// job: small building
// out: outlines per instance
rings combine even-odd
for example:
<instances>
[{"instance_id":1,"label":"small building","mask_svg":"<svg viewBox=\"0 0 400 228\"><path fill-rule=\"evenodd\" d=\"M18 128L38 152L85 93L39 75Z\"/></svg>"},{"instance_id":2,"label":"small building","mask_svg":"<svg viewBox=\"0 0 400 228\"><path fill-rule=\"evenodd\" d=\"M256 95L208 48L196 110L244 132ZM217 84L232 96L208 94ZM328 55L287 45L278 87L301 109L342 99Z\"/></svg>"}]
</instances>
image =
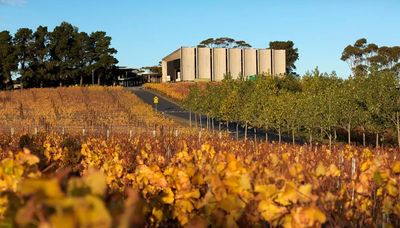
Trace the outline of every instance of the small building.
<instances>
[{"instance_id":1,"label":"small building","mask_svg":"<svg viewBox=\"0 0 400 228\"><path fill-rule=\"evenodd\" d=\"M144 69L144 71L137 74L140 75L142 77L145 82L160 83L162 82L162 78L161 74L154 72L148 69Z\"/></svg>"},{"instance_id":2,"label":"small building","mask_svg":"<svg viewBox=\"0 0 400 228\"><path fill-rule=\"evenodd\" d=\"M136 86L140 85L144 83L144 80L142 76L140 75L139 74L139 70L134 68L124 67L120 67L117 67L116 72L118 85L126 87Z\"/></svg>"},{"instance_id":3,"label":"small building","mask_svg":"<svg viewBox=\"0 0 400 228\"><path fill-rule=\"evenodd\" d=\"M181 47L162 59L162 82L174 81L194 81L198 80L211 81L221 81L229 73L234 80L241 76L247 77L259 74L282 75L286 73L286 55L285 50L262 49L246 48L215 48L193 47Z\"/></svg>"}]
</instances>

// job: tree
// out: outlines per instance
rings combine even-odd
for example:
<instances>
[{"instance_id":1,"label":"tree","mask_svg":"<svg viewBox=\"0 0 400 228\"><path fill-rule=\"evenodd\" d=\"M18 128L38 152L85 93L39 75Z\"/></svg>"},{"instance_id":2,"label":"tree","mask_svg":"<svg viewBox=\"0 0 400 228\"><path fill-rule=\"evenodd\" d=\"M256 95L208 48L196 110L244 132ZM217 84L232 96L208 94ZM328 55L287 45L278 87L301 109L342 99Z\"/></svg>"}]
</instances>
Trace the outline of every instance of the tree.
<instances>
[{"instance_id":1,"label":"tree","mask_svg":"<svg viewBox=\"0 0 400 228\"><path fill-rule=\"evenodd\" d=\"M242 40L236 41L235 39L227 37L223 37L219 38L209 38L205 40L201 41L198 47L218 48L248 48L252 46L246 42Z\"/></svg>"},{"instance_id":2,"label":"tree","mask_svg":"<svg viewBox=\"0 0 400 228\"><path fill-rule=\"evenodd\" d=\"M99 86L101 83L101 76L107 76L107 70L111 69L112 66L118 62L116 58L115 59L113 55L117 53L116 49L110 47L111 43L111 37L107 36L106 32L100 31L96 31L98 32L91 33L90 37L91 43L91 50L92 54L90 62L91 66L91 70L97 72L98 77L97 77Z\"/></svg>"},{"instance_id":3,"label":"tree","mask_svg":"<svg viewBox=\"0 0 400 228\"><path fill-rule=\"evenodd\" d=\"M12 37L8 31L3 31L1 32L0 33L0 89L9 88L11 88L13 84L12 82L12 78L11 76L13 71L16 71L18 66L18 62Z\"/></svg>"},{"instance_id":4,"label":"tree","mask_svg":"<svg viewBox=\"0 0 400 228\"><path fill-rule=\"evenodd\" d=\"M31 44L32 56L32 60L29 67L29 74L25 73L25 77L22 78L22 82L25 87L37 87L40 86L41 88L48 79L49 73L48 69L49 69L48 63L49 55L49 33L47 27L39 26L33 34L33 43Z\"/></svg>"},{"instance_id":5,"label":"tree","mask_svg":"<svg viewBox=\"0 0 400 228\"><path fill-rule=\"evenodd\" d=\"M294 73L294 70L296 70L295 62L299 59L298 48L295 48L294 46L294 42L292 41L273 41L269 43L269 48L272 49L281 50L285 50L286 52L286 71L289 75L289 73Z\"/></svg>"},{"instance_id":6,"label":"tree","mask_svg":"<svg viewBox=\"0 0 400 228\"><path fill-rule=\"evenodd\" d=\"M62 22L58 27L57 25L50 34L50 49L51 63L53 73L55 73L55 79L61 85L73 76L73 54L72 50L75 44L75 38L79 28L77 28L66 22Z\"/></svg>"},{"instance_id":7,"label":"tree","mask_svg":"<svg viewBox=\"0 0 400 228\"><path fill-rule=\"evenodd\" d=\"M85 76L88 75L90 71L88 70L91 59L90 61L91 54L90 56L90 40L88 34L84 32L79 32L81 33L76 33L74 37L75 42L74 45L71 50L72 54L71 53L72 57L73 74L76 75L75 79L79 78L79 83L81 87L83 85Z\"/></svg>"},{"instance_id":8,"label":"tree","mask_svg":"<svg viewBox=\"0 0 400 228\"><path fill-rule=\"evenodd\" d=\"M19 73L21 76L21 81L25 81L25 79L28 75L26 73L27 69L32 61L33 55L34 50L32 45L34 40L33 33L31 29L27 28L20 28L16 33L14 37L14 41L15 45L16 53L19 65ZM22 85L24 84L23 82Z\"/></svg>"}]
</instances>

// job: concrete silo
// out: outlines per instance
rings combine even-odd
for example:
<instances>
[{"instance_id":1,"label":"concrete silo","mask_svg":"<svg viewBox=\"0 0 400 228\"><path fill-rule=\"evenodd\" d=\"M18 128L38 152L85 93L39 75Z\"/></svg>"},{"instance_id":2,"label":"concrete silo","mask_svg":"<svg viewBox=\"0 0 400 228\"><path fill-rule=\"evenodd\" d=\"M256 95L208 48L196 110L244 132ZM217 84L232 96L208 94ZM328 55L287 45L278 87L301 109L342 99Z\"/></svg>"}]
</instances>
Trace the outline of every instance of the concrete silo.
<instances>
[{"instance_id":1,"label":"concrete silo","mask_svg":"<svg viewBox=\"0 0 400 228\"><path fill-rule=\"evenodd\" d=\"M228 71L231 75L233 79L237 79L240 74L241 76L242 72L242 49L236 48L231 48L233 49L228 49Z\"/></svg>"},{"instance_id":2,"label":"concrete silo","mask_svg":"<svg viewBox=\"0 0 400 228\"><path fill-rule=\"evenodd\" d=\"M219 81L223 80L225 75L227 72L227 60L226 62L227 56L227 49L225 48L214 48L213 51L213 80L215 81Z\"/></svg>"},{"instance_id":3,"label":"concrete silo","mask_svg":"<svg viewBox=\"0 0 400 228\"><path fill-rule=\"evenodd\" d=\"M273 74L276 75L282 75L286 73L286 55L285 50L273 50Z\"/></svg>"},{"instance_id":4,"label":"concrete silo","mask_svg":"<svg viewBox=\"0 0 400 228\"><path fill-rule=\"evenodd\" d=\"M191 48L183 47L181 49L181 65L180 63L181 71L181 75L182 81L193 81L195 78L195 48Z\"/></svg>"},{"instance_id":5,"label":"concrete silo","mask_svg":"<svg viewBox=\"0 0 400 228\"><path fill-rule=\"evenodd\" d=\"M197 48L197 78L200 79L207 80L211 81L211 49L209 48Z\"/></svg>"},{"instance_id":6,"label":"concrete silo","mask_svg":"<svg viewBox=\"0 0 400 228\"><path fill-rule=\"evenodd\" d=\"M272 62L271 49L259 49L258 52L258 65L259 69L258 70L259 74L267 74L271 75L272 73Z\"/></svg>"},{"instance_id":7,"label":"concrete silo","mask_svg":"<svg viewBox=\"0 0 400 228\"><path fill-rule=\"evenodd\" d=\"M244 76L249 76L258 74L257 73L257 53L256 49L248 48L250 49L243 49L244 63Z\"/></svg>"}]
</instances>

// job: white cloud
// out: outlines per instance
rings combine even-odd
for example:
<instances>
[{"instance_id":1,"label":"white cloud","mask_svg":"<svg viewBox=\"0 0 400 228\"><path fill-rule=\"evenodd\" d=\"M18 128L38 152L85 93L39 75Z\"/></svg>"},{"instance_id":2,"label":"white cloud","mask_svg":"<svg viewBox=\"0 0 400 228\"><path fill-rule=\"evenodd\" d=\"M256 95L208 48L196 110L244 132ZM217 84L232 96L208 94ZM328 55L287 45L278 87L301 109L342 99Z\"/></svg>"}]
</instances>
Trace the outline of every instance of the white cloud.
<instances>
[{"instance_id":1,"label":"white cloud","mask_svg":"<svg viewBox=\"0 0 400 228\"><path fill-rule=\"evenodd\" d=\"M26 0L0 0L0 5L10 5L19 6L23 5L28 1Z\"/></svg>"}]
</instances>

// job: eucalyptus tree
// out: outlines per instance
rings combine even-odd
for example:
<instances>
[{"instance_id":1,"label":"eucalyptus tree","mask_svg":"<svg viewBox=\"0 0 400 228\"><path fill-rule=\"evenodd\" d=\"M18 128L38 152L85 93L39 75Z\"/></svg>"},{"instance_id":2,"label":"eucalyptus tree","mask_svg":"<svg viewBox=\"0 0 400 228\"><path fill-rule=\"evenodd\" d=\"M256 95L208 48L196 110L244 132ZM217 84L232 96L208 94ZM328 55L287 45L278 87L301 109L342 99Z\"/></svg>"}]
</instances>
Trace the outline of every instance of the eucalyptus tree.
<instances>
[{"instance_id":1,"label":"eucalyptus tree","mask_svg":"<svg viewBox=\"0 0 400 228\"><path fill-rule=\"evenodd\" d=\"M90 69L97 73L97 84L101 85L101 80L102 76L107 77L107 71L114 65L118 63L118 60L114 56L117 52L117 50L111 47L111 37L107 36L106 32L98 31L90 34L91 46L90 51L91 57L90 55L91 60L89 61L91 66Z\"/></svg>"},{"instance_id":2,"label":"eucalyptus tree","mask_svg":"<svg viewBox=\"0 0 400 228\"><path fill-rule=\"evenodd\" d=\"M79 78L79 85L81 86L83 85L85 76L89 75L90 70L88 69L90 66L91 60L90 45L90 41L89 36L87 33L83 32L79 32L74 35L75 45L72 47L71 52L73 56L73 74L77 76L73 78L77 79Z\"/></svg>"},{"instance_id":3,"label":"eucalyptus tree","mask_svg":"<svg viewBox=\"0 0 400 228\"><path fill-rule=\"evenodd\" d=\"M202 41L200 43L198 46L199 47L219 48L248 48L252 46L245 41L241 40L236 41L235 39L228 37L221 37L219 38L209 38Z\"/></svg>"},{"instance_id":4,"label":"eucalyptus tree","mask_svg":"<svg viewBox=\"0 0 400 228\"><path fill-rule=\"evenodd\" d=\"M11 88L13 83L12 82L12 73L17 70L18 66L18 60L16 55L14 43L11 35L10 32L6 31L2 31L1 33L0 31L0 89L9 88Z\"/></svg>"},{"instance_id":5,"label":"eucalyptus tree","mask_svg":"<svg viewBox=\"0 0 400 228\"><path fill-rule=\"evenodd\" d=\"M75 36L78 31L78 28L66 22L62 22L59 26L56 26L49 36L50 42L49 46L51 66L51 70L57 75L53 75L54 79L61 85L69 79L73 78L73 71L72 73L74 56L73 55L73 49L76 44Z\"/></svg>"},{"instance_id":6,"label":"eucalyptus tree","mask_svg":"<svg viewBox=\"0 0 400 228\"><path fill-rule=\"evenodd\" d=\"M18 61L19 69L19 73L21 77L21 81L25 81L25 78L28 77L27 72L30 65L32 63L35 50L33 46L34 40L33 32L31 29L27 28L22 28L18 29L14 36L14 39L15 49ZM24 85L22 82L22 86Z\"/></svg>"},{"instance_id":7,"label":"eucalyptus tree","mask_svg":"<svg viewBox=\"0 0 400 228\"><path fill-rule=\"evenodd\" d=\"M31 44L32 55L32 59L29 66L30 71L26 72L25 76L22 81L24 87L34 87L43 86L45 82L49 80L49 73L50 75L49 69L51 68L49 62L49 35L48 28L43 26L39 26L33 34L33 41Z\"/></svg>"},{"instance_id":8,"label":"eucalyptus tree","mask_svg":"<svg viewBox=\"0 0 400 228\"><path fill-rule=\"evenodd\" d=\"M295 45L293 41L273 41L269 43L269 48L274 49L282 49L286 51L286 71L288 74L293 73L296 69L295 63L299 58L298 48L295 48Z\"/></svg>"}]
</instances>

